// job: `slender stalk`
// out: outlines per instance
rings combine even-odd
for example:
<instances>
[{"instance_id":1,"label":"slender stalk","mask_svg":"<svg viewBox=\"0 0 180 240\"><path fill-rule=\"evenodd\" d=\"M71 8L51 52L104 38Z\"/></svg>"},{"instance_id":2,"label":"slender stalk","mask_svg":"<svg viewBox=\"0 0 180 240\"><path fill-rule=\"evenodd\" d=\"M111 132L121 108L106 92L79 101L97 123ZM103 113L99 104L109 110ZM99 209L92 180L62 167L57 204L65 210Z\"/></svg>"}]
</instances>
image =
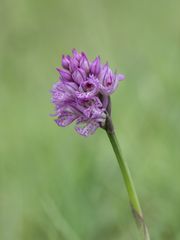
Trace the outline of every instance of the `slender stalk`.
<instances>
[{"instance_id":1,"label":"slender stalk","mask_svg":"<svg viewBox=\"0 0 180 240\"><path fill-rule=\"evenodd\" d=\"M141 235L143 240L150 240L150 235L149 237L148 229L145 223L142 210L140 205L136 191L134 185L129 169L126 162L123 159L121 155L120 149L117 138L115 134L114 129L111 118L109 117L107 117L105 129L109 138L110 141L115 154L119 164L122 174L125 184L128 194L133 216L134 217L139 230L140 230Z\"/></svg>"}]
</instances>

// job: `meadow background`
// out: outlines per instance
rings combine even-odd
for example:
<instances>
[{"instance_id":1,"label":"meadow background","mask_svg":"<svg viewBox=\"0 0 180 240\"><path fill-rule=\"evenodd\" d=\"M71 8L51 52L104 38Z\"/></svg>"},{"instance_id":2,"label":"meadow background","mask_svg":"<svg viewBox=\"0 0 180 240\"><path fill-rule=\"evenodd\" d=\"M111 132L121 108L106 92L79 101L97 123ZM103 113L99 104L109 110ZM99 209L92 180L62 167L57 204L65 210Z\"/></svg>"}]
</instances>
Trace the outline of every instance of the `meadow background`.
<instances>
[{"instance_id":1,"label":"meadow background","mask_svg":"<svg viewBox=\"0 0 180 240\"><path fill-rule=\"evenodd\" d=\"M180 122L180 0L152 0L90 0L45 0L0 0L0 169L0 240L138 240L138 234L129 208L126 190L114 155L105 133L99 129L92 137L84 138L76 134L72 126L65 128L57 128L49 114L53 112L49 91L52 85L59 78L55 68L60 65L60 58L63 53L69 54L72 48L85 51L92 60L98 54L104 62L108 60L112 69L125 73L126 79L112 97L113 117L123 154L130 167L141 202L149 229L153 240L180 240Z\"/></svg>"}]
</instances>

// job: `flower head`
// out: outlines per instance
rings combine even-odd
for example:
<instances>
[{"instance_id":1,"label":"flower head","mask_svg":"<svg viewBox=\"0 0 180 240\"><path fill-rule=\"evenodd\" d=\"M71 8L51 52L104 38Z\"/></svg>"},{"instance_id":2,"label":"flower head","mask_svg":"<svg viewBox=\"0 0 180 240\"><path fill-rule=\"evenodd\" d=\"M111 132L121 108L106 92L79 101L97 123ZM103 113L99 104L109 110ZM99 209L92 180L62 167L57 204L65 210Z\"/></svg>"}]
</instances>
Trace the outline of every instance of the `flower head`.
<instances>
[{"instance_id":1,"label":"flower head","mask_svg":"<svg viewBox=\"0 0 180 240\"><path fill-rule=\"evenodd\" d=\"M55 112L54 116L56 116L55 122L60 126L64 127L70 124L74 121L76 121L76 125L75 128L78 133L84 136L88 136L94 133L98 127L104 126L106 120L108 103L109 96L115 91L118 86L119 82L125 78L123 74L119 74L113 73L108 64L103 65L100 60L100 57L96 57L94 61L89 61L85 53L78 53L74 48L72 51L72 56L66 55L62 55L62 68L56 68L60 75L59 80L56 84L54 84L51 91L52 95L52 102L55 106Z\"/></svg>"}]
</instances>

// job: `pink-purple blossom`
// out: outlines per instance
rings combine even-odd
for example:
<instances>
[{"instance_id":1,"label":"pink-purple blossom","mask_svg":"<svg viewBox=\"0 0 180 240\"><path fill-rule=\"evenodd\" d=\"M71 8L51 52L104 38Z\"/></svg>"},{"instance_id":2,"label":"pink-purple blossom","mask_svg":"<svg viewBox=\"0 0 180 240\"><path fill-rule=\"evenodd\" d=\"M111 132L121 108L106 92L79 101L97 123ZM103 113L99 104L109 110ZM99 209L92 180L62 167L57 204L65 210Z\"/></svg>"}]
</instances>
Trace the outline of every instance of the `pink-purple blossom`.
<instances>
[{"instance_id":1,"label":"pink-purple blossom","mask_svg":"<svg viewBox=\"0 0 180 240\"><path fill-rule=\"evenodd\" d=\"M52 102L55 106L55 112L54 116L56 117L55 121L58 126L64 127L70 124L74 121L76 121L76 125L75 128L78 133L84 136L88 136L94 133L98 127L104 126L106 120L108 103L109 96L117 89L119 82L125 78L123 74L114 74L107 63L103 65L100 60L100 57L96 57L93 61L89 61L85 53L80 53L73 49L72 52L72 56L66 55L62 55L62 68L56 68L60 75L59 81L53 85L51 92L52 94Z\"/></svg>"}]
</instances>

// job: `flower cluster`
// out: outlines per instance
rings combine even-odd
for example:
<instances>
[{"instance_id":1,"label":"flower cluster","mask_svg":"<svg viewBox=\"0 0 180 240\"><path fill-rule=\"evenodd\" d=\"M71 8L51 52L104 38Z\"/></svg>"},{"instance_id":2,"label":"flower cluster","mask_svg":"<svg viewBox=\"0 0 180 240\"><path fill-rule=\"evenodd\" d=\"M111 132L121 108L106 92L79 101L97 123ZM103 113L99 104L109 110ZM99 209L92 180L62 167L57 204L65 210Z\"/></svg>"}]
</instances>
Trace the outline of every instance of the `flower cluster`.
<instances>
[{"instance_id":1,"label":"flower cluster","mask_svg":"<svg viewBox=\"0 0 180 240\"><path fill-rule=\"evenodd\" d=\"M55 106L55 113L56 119L55 121L59 127L60 126L64 127L70 124L74 121L76 121L76 126L75 128L78 133L84 136L88 136L93 133L98 127L103 126L106 120L106 111L108 104L109 95L113 93L116 89L120 81L124 79L124 75L120 74L116 74L109 68L108 64L102 65L100 61L100 57L97 57L94 61L90 62L87 57L85 53L79 53L74 49L72 52L72 56L67 55L62 57L62 68L56 68L60 75L59 81L53 85L53 87L51 91L52 95L52 102Z\"/></svg>"}]
</instances>

